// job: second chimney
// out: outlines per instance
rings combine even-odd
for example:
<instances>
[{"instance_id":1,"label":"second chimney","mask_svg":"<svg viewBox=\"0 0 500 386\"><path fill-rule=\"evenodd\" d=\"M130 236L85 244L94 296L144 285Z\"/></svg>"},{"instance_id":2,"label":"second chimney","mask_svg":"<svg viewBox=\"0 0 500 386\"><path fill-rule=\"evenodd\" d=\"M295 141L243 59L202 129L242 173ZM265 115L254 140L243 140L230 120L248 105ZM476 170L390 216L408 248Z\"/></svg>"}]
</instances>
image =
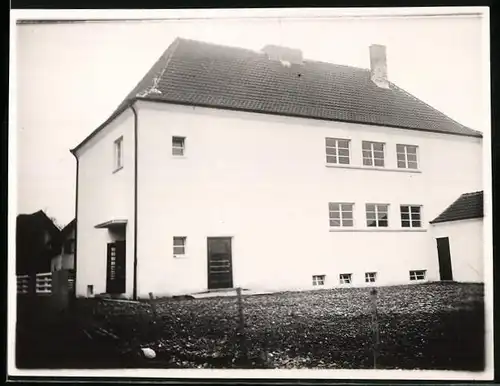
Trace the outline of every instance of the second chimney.
<instances>
[{"instance_id":1,"label":"second chimney","mask_svg":"<svg viewBox=\"0 0 500 386\"><path fill-rule=\"evenodd\" d=\"M371 79L377 86L382 88L389 89L389 83L387 73L386 47L382 45L375 44L370 46L370 61L371 75Z\"/></svg>"}]
</instances>

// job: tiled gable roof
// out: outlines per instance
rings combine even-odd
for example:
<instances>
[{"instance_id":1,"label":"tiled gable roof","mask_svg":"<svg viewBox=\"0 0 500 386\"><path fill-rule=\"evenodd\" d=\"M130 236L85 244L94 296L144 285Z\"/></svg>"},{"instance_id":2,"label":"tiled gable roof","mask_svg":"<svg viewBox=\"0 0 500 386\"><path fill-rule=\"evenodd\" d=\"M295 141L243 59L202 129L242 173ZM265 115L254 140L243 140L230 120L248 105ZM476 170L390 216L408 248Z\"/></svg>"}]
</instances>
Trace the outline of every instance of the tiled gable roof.
<instances>
[{"instance_id":1,"label":"tiled gable roof","mask_svg":"<svg viewBox=\"0 0 500 386\"><path fill-rule=\"evenodd\" d=\"M140 99L227 109L319 119L360 123L476 137L482 137L481 133L462 125L418 99L392 83L389 89L380 88L371 81L371 70L304 59L302 64L283 65L280 61L270 60L266 53L191 40L177 38L124 100L109 119L98 128L96 133L135 100Z\"/></svg>"},{"instance_id":2,"label":"tiled gable roof","mask_svg":"<svg viewBox=\"0 0 500 386\"><path fill-rule=\"evenodd\" d=\"M433 224L452 221L480 218L483 218L483 191L479 191L477 192L467 193L463 194L430 223Z\"/></svg>"}]
</instances>

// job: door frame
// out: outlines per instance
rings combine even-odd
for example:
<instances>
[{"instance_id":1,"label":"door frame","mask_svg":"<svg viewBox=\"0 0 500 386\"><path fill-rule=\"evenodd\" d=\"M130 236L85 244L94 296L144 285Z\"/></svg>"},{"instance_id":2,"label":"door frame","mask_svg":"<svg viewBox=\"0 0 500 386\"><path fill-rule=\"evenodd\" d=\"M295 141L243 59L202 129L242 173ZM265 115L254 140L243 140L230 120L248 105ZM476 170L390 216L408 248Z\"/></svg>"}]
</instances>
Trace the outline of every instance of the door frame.
<instances>
[{"instance_id":1,"label":"door frame","mask_svg":"<svg viewBox=\"0 0 500 386\"><path fill-rule=\"evenodd\" d=\"M234 259L233 260L234 242L234 236L230 235L218 235L214 236L206 236L207 242L207 274L206 278L207 282L207 290L211 291L215 291L229 289L234 288L234 267L233 263ZM231 254L230 255L230 264L231 270L230 274L231 278L231 287L214 289L209 288L210 263L209 256L209 239L229 239L230 241Z\"/></svg>"}]
</instances>

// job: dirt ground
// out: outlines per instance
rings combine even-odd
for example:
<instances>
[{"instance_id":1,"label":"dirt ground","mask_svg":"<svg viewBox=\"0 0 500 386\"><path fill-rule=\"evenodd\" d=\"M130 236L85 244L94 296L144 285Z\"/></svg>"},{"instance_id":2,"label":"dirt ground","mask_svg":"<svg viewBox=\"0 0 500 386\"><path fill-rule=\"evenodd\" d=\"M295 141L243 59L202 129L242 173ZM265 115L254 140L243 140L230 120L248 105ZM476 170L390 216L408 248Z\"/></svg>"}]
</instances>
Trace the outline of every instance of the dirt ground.
<instances>
[{"instance_id":1,"label":"dirt ground","mask_svg":"<svg viewBox=\"0 0 500 386\"><path fill-rule=\"evenodd\" d=\"M377 369L439 369L481 371L484 367L484 290L481 284L429 283L417 285L378 288L376 325L374 322L373 305L368 288L347 288L248 296L243 297L244 327L241 331L236 297L193 299L167 299L155 302L154 310L149 303L122 302L93 299L78 299L65 313L51 310L49 298L18 299L18 315L16 339L16 363L19 368L280 368L307 368L350 369L373 368L375 352ZM148 347L157 353L154 359L146 359L141 350ZM378 327L379 344L375 344L373 325Z\"/></svg>"}]
</instances>

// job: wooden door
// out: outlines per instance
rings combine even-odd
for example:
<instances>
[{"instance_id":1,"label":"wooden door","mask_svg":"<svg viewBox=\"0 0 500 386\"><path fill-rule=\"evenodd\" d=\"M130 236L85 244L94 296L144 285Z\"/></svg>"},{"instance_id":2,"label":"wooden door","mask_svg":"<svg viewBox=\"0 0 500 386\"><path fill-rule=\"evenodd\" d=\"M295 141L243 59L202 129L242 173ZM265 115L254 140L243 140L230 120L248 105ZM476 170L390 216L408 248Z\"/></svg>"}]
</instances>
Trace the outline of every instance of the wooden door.
<instances>
[{"instance_id":1,"label":"wooden door","mask_svg":"<svg viewBox=\"0 0 500 386\"><path fill-rule=\"evenodd\" d=\"M440 276L440 280L446 281L445 280L449 281L453 280L450 248L449 241L449 237L445 237L441 238L436 239L437 244L439 264Z\"/></svg>"},{"instance_id":2,"label":"wooden door","mask_svg":"<svg viewBox=\"0 0 500 386\"><path fill-rule=\"evenodd\" d=\"M231 238L227 237L215 237L207 239L208 259L208 289L216 289L231 288L233 287L232 266L232 251Z\"/></svg>"},{"instance_id":3,"label":"wooden door","mask_svg":"<svg viewBox=\"0 0 500 386\"><path fill-rule=\"evenodd\" d=\"M107 273L106 292L110 294L120 294L125 293L126 287L126 266L125 245L125 241L117 241L113 243L108 243L107 256Z\"/></svg>"}]
</instances>

